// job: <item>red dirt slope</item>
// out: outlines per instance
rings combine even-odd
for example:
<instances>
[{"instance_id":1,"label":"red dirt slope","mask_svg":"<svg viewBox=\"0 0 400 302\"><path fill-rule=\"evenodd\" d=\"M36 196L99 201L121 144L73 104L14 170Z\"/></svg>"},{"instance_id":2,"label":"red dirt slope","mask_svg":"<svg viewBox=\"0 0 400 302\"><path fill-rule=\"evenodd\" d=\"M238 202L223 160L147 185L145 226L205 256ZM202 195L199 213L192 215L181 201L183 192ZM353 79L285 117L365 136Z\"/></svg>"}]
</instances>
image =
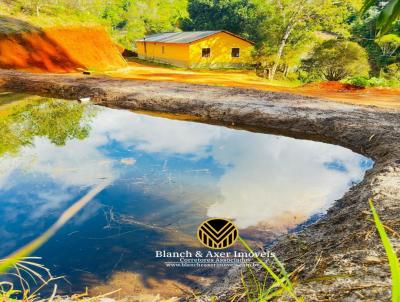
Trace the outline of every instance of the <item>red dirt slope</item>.
<instances>
[{"instance_id":1,"label":"red dirt slope","mask_svg":"<svg viewBox=\"0 0 400 302\"><path fill-rule=\"evenodd\" d=\"M126 62L122 57L118 49L111 40L105 30L98 27L93 28L71 27L66 28L53 28L43 29L35 28L31 30L5 34L0 32L0 68L15 69L21 69L36 72L56 72L60 73L77 71L77 68L86 68L98 70L109 70L126 66Z\"/></svg>"}]
</instances>

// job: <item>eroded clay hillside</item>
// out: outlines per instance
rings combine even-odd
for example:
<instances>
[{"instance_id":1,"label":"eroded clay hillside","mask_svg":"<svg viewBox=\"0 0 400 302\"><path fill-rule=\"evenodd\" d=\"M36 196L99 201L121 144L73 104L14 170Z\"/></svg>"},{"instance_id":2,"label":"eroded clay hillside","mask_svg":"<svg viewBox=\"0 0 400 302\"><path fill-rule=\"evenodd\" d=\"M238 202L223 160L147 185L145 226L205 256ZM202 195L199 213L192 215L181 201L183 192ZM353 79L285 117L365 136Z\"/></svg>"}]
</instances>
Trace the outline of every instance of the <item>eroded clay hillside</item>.
<instances>
[{"instance_id":1,"label":"eroded clay hillside","mask_svg":"<svg viewBox=\"0 0 400 302\"><path fill-rule=\"evenodd\" d=\"M8 17L0 16L0 68L15 69L19 69L36 72L55 72L59 73L70 72L74 72L79 68L99 70L105 70L123 67L127 64L122 57L117 47L112 41L104 29L100 27L62 27L40 28L23 21Z\"/></svg>"}]
</instances>

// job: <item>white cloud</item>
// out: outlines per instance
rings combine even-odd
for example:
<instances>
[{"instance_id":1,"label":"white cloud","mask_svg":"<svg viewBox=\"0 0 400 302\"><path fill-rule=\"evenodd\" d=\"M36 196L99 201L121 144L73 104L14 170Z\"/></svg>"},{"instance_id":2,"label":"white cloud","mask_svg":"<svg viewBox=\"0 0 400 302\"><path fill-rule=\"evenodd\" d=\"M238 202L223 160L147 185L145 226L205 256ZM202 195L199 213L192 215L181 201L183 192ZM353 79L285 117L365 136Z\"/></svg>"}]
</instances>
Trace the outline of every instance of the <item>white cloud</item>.
<instances>
[{"instance_id":1,"label":"white cloud","mask_svg":"<svg viewBox=\"0 0 400 302\"><path fill-rule=\"evenodd\" d=\"M189 153L196 153L200 155L204 154L206 148L212 140L217 139L221 134L221 128L209 125L173 120L168 119L135 114L131 112L122 110L102 110L92 125L96 132L111 134L112 138L124 143L125 145L134 144L136 149L147 152L160 152L186 154Z\"/></svg>"},{"instance_id":2,"label":"white cloud","mask_svg":"<svg viewBox=\"0 0 400 302\"><path fill-rule=\"evenodd\" d=\"M56 146L51 143L45 138L34 138L33 147L23 147L20 153L17 157L4 157L0 159L0 169L6 172L0 176L0 187L4 189L17 181L9 179L12 172L18 169L31 174L43 174L48 176L55 182L63 187L82 186L91 186L100 183L104 178L111 179L115 179L117 173L112 167L113 162L100 152L97 148L107 141L104 139L99 140L100 136L94 135L85 140L72 140L67 142L65 146L61 147Z\"/></svg>"}]
</instances>

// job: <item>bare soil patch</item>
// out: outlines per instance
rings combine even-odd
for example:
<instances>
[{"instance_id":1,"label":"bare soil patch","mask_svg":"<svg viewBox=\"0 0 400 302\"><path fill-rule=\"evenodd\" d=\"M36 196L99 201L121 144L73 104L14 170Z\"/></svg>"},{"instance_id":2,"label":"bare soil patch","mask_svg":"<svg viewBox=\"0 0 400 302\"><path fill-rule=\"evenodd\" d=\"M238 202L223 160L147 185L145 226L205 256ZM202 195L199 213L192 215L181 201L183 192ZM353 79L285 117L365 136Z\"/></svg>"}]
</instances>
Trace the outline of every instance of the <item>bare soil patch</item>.
<instances>
[{"instance_id":1,"label":"bare soil patch","mask_svg":"<svg viewBox=\"0 0 400 302\"><path fill-rule=\"evenodd\" d=\"M20 69L33 72L53 72L60 73L77 72L78 68L88 69L105 70L126 67L126 62L122 57L119 50L109 37L105 30L100 27L59 27L42 29L23 21L8 17L0 16L0 68L15 69Z\"/></svg>"}]
</instances>

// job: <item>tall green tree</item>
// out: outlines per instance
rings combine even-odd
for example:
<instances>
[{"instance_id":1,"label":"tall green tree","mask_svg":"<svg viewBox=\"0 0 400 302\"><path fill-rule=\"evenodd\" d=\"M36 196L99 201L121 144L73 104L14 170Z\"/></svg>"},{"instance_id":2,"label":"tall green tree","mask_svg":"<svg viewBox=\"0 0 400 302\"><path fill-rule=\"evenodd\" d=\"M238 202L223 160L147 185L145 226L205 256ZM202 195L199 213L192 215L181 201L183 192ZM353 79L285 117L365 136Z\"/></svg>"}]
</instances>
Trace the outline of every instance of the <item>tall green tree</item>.
<instances>
[{"instance_id":1,"label":"tall green tree","mask_svg":"<svg viewBox=\"0 0 400 302\"><path fill-rule=\"evenodd\" d=\"M188 6L189 17L183 20L181 24L182 29L190 31L203 30L227 30L233 33L237 34L254 41L258 41L257 30L256 31L257 25L262 17L262 13L252 0L190 0Z\"/></svg>"},{"instance_id":2,"label":"tall green tree","mask_svg":"<svg viewBox=\"0 0 400 302\"><path fill-rule=\"evenodd\" d=\"M147 34L165 31L174 31L178 30L179 21L187 16L186 6L188 0L170 0L166 1L158 0L110 0L105 5L101 13L101 18L107 21L111 25L112 33L116 40L128 48L132 48L134 40L142 37Z\"/></svg>"},{"instance_id":3,"label":"tall green tree","mask_svg":"<svg viewBox=\"0 0 400 302\"><path fill-rule=\"evenodd\" d=\"M338 36L347 37L349 34L349 27L346 21L353 4L349 1L319 0L267 0L263 2L260 1L259 5L269 12L268 16L259 28L263 31L264 49L267 49L271 57L271 63L268 72L268 78L272 80L275 76L279 66L281 65L286 50L292 46L291 51L295 51L298 46L307 39L309 44L311 39L316 31L328 31Z\"/></svg>"},{"instance_id":4,"label":"tall green tree","mask_svg":"<svg viewBox=\"0 0 400 302\"><path fill-rule=\"evenodd\" d=\"M131 48L134 40L142 37L147 34L166 31L177 31L180 20L187 17L187 0L170 0L166 1L160 0L112 0L107 3L101 17L111 23L112 30L118 41L126 47Z\"/></svg>"}]
</instances>

